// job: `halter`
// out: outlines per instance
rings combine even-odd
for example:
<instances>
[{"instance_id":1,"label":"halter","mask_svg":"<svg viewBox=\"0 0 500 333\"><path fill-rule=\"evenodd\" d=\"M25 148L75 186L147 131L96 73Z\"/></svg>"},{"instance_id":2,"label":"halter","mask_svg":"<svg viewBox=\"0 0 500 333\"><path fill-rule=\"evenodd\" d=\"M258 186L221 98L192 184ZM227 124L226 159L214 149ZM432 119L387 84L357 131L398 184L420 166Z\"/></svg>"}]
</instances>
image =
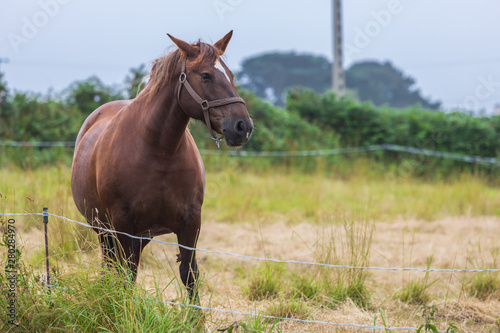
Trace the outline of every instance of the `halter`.
<instances>
[{"instance_id":1,"label":"halter","mask_svg":"<svg viewBox=\"0 0 500 333\"><path fill-rule=\"evenodd\" d=\"M184 57L182 61L181 73L179 77L179 81L177 89L177 97L180 104L180 93L183 86L184 86L193 99L198 103L199 103L203 111L205 121L206 125L210 132L211 137L215 142L219 149L219 143L222 139L222 136L218 138L211 125L209 113L209 109L212 108L226 105L236 103L241 103L245 104L244 100L240 96L235 97L231 97L209 101L201 98L195 91L192 87L187 80L186 69L186 65L187 57Z\"/></svg>"}]
</instances>

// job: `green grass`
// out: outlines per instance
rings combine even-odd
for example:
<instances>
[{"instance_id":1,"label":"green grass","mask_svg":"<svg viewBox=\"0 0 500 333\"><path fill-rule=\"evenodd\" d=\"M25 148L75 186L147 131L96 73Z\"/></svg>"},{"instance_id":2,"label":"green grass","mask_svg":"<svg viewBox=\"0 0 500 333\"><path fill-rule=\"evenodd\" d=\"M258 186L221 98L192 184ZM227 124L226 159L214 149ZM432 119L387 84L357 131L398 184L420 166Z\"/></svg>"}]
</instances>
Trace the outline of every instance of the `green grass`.
<instances>
[{"instance_id":1,"label":"green grass","mask_svg":"<svg viewBox=\"0 0 500 333\"><path fill-rule=\"evenodd\" d=\"M208 220L238 223L255 221L270 222L280 220L290 223L320 223L330 220L335 213L341 211L349 215L363 212L368 219L380 221L398 218L411 218L431 220L446 216L471 215L469 216L500 215L500 192L481 177L465 174L446 181L428 181L397 175L390 171L370 170L370 160L350 161L353 171L336 173L335 169L312 174L296 172L284 172L280 169L257 173L250 171L237 171L237 163L233 163L221 169L211 165L207 167L207 182L205 203L203 209L203 220ZM69 166L61 165L25 170L13 167L0 169L0 178L2 182L0 188L0 212L40 212L42 207L49 207L49 212L81 220L81 216L75 208L71 194L70 179L71 171ZM39 218L28 219L28 226L39 222Z\"/></svg>"},{"instance_id":2,"label":"green grass","mask_svg":"<svg viewBox=\"0 0 500 333\"><path fill-rule=\"evenodd\" d=\"M310 316L310 312L308 308L306 303L300 300L281 300L276 303L269 306L267 310L266 315L272 316L276 317L287 318L308 319Z\"/></svg>"},{"instance_id":3,"label":"green grass","mask_svg":"<svg viewBox=\"0 0 500 333\"><path fill-rule=\"evenodd\" d=\"M242 288L243 295L248 297L251 301L256 301L278 297L279 294L282 293L284 287L284 283L287 279L287 269L285 265L273 263L265 263L254 270L247 286L245 284Z\"/></svg>"},{"instance_id":4,"label":"green grass","mask_svg":"<svg viewBox=\"0 0 500 333\"><path fill-rule=\"evenodd\" d=\"M466 292L471 296L481 300L492 299L500 300L500 280L498 272L482 272L471 275L465 276L463 284ZM497 268L498 256L500 253L500 248L498 247L493 248L488 255L490 255L492 259L492 264L485 264L483 249L481 248L481 244L477 244L479 257L468 255L467 261L476 269L493 269Z\"/></svg>"},{"instance_id":5,"label":"green grass","mask_svg":"<svg viewBox=\"0 0 500 333\"><path fill-rule=\"evenodd\" d=\"M36 169L0 168L0 178L2 181L0 188L0 210L3 212L41 212L42 207L49 207L51 213L58 214L71 214L76 216L77 211L72 198L70 180L71 182L71 168L63 165L58 166L42 167ZM37 219L32 219L27 222L35 222Z\"/></svg>"},{"instance_id":6,"label":"green grass","mask_svg":"<svg viewBox=\"0 0 500 333\"><path fill-rule=\"evenodd\" d=\"M56 286L49 292L43 285L35 273L23 268L18 276L19 280L16 294L18 327L13 331L46 332L74 331L83 332L156 332L203 331L203 318L197 310L181 307L173 307L165 303L159 288L152 293L143 289L139 286L126 286L121 276L96 268L89 270L74 269L69 273L53 277L53 282ZM2 308L6 308L7 300L4 292L0 300ZM4 322L0 331L5 331L11 326Z\"/></svg>"},{"instance_id":7,"label":"green grass","mask_svg":"<svg viewBox=\"0 0 500 333\"><path fill-rule=\"evenodd\" d=\"M316 253L316 262L334 265L338 265L354 267L368 267L372 240L373 226L361 217L359 220L345 220L341 228L330 228L330 230L323 233L324 237L317 246ZM362 308L368 308L370 305L370 300L371 292L367 286L367 281L369 277L368 271L354 268L337 268L321 267L318 274L320 282L324 291L324 301L327 306L334 308L350 299L358 306Z\"/></svg>"},{"instance_id":8,"label":"green grass","mask_svg":"<svg viewBox=\"0 0 500 333\"><path fill-rule=\"evenodd\" d=\"M366 270L326 267L288 268L287 265L267 262L255 268L250 279L245 279L242 287L243 295L247 297L252 301L258 301L266 299L280 300L280 304L276 305L274 310L286 312L283 299L289 300L285 303L291 306L300 305L307 301L316 304L324 304L331 308L335 308L344 303L349 299L362 308L369 308L371 301L371 292L367 285L368 274ZM353 221L345 221L342 225L325 230L317 244L314 254L316 262L333 265L362 266L369 266L369 258L373 228L369 223L361 219ZM239 267L240 275L244 272Z\"/></svg>"},{"instance_id":9,"label":"green grass","mask_svg":"<svg viewBox=\"0 0 500 333\"><path fill-rule=\"evenodd\" d=\"M481 300L485 300L491 297L495 297L496 299L500 300L500 280L497 274L499 273L486 272L476 273L473 277L472 276L466 286L466 289L469 295L477 298Z\"/></svg>"},{"instance_id":10,"label":"green grass","mask_svg":"<svg viewBox=\"0 0 500 333\"><path fill-rule=\"evenodd\" d=\"M429 287L433 285L438 280L429 281L429 273L427 270L423 278L416 278L412 279L400 290L394 295L395 298L405 303L421 304L420 305L428 303L431 299L431 296L428 292ZM427 258L427 269L431 269L432 260L432 256Z\"/></svg>"},{"instance_id":11,"label":"green grass","mask_svg":"<svg viewBox=\"0 0 500 333\"><path fill-rule=\"evenodd\" d=\"M97 267L91 264L67 267L64 271L54 268L51 273L51 284L55 286L49 289L46 287L40 274L43 265L37 266L25 264L22 248L18 253L17 285L15 298L16 302L17 327L4 320L0 321L0 332L118 332L206 332L206 324L221 326L220 320L212 318L212 312L188 307L169 304L162 292L172 284L177 290L178 297L173 302L188 304L182 283L174 276L167 285L160 287L155 283L153 288L146 290L139 284L130 285L124 277L125 272L120 268L112 269ZM275 323L263 320L257 313L238 323L241 332L280 332ZM0 293L0 307L6 310L9 299L6 293ZM6 285L5 276L0 273L0 284ZM202 304L210 307L210 304Z\"/></svg>"},{"instance_id":12,"label":"green grass","mask_svg":"<svg viewBox=\"0 0 500 333\"><path fill-rule=\"evenodd\" d=\"M291 287L290 285L291 290L289 294L290 298L294 299L313 300L317 299L320 293L320 289L316 281L316 276L309 274L305 273L299 274L293 276L290 281Z\"/></svg>"},{"instance_id":13,"label":"green grass","mask_svg":"<svg viewBox=\"0 0 500 333\"><path fill-rule=\"evenodd\" d=\"M392 220L398 218L432 220L444 217L466 215L475 216L490 215L500 215L500 193L485 180L478 176L460 175L451 180L430 181L395 175L390 172L372 175L374 171L363 173L367 166L361 161L350 166L357 171L346 175L336 174L334 170L312 174L296 172L269 171L261 174L252 172L218 171L209 170L207 174L207 193L204 209L204 216L210 220L229 222L252 221L270 222L280 220L290 223L320 223L331 218L336 212L342 211L348 214L362 212L370 219L379 221Z\"/></svg>"},{"instance_id":14,"label":"green grass","mask_svg":"<svg viewBox=\"0 0 500 333\"><path fill-rule=\"evenodd\" d=\"M256 314L255 316L251 316L247 321L241 322L235 322L228 326L218 329L218 332L237 333L239 332L244 333L260 333L283 332L278 325L277 327L277 321L263 319L260 314Z\"/></svg>"}]
</instances>

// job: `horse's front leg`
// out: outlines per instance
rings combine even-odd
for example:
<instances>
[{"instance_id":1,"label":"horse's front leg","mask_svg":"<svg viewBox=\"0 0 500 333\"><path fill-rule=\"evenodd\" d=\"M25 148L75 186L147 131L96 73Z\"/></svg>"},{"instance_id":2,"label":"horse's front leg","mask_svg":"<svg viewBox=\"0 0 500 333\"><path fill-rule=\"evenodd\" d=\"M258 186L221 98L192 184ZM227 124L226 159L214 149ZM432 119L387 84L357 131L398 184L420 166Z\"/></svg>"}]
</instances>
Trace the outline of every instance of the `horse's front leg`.
<instances>
[{"instance_id":1,"label":"horse's front leg","mask_svg":"<svg viewBox=\"0 0 500 333\"><path fill-rule=\"evenodd\" d=\"M124 254L128 268L131 273L131 283L135 283L137 276L140 259L142 252L144 248L151 240L141 239L129 238L126 239L128 247L124 247ZM123 235L123 237L129 237L124 235Z\"/></svg>"},{"instance_id":2,"label":"horse's front leg","mask_svg":"<svg viewBox=\"0 0 500 333\"><path fill-rule=\"evenodd\" d=\"M198 293L196 284L199 275L196 258L196 251L192 250L196 247L197 240L200 229L200 223L194 224L189 222L188 227L177 234L178 242L181 245L188 247L192 249L186 249L181 246L179 247L180 252L179 256L180 264L179 268L181 280L186 287L189 295L190 300L198 302Z\"/></svg>"},{"instance_id":3,"label":"horse's front leg","mask_svg":"<svg viewBox=\"0 0 500 333\"><path fill-rule=\"evenodd\" d=\"M128 280L133 283L135 280L137 273L138 257L137 260L137 264L134 266L134 260L137 256L134 255L133 246L134 239L127 238L125 235L103 233L99 235L101 245L103 252L104 266L109 270L113 268L117 269L117 273L130 279Z\"/></svg>"},{"instance_id":4,"label":"horse's front leg","mask_svg":"<svg viewBox=\"0 0 500 333\"><path fill-rule=\"evenodd\" d=\"M119 245L118 241L114 235L102 232L98 234L100 245L101 243L101 248L103 256L103 267L109 269L118 263Z\"/></svg>"},{"instance_id":5,"label":"horse's front leg","mask_svg":"<svg viewBox=\"0 0 500 333\"><path fill-rule=\"evenodd\" d=\"M136 278L141 255L143 249L151 240L133 238L127 235L122 234L100 233L99 238L102 248L105 267L106 265L108 269L114 266L118 269L119 273L124 274L132 284L135 283Z\"/></svg>"}]
</instances>

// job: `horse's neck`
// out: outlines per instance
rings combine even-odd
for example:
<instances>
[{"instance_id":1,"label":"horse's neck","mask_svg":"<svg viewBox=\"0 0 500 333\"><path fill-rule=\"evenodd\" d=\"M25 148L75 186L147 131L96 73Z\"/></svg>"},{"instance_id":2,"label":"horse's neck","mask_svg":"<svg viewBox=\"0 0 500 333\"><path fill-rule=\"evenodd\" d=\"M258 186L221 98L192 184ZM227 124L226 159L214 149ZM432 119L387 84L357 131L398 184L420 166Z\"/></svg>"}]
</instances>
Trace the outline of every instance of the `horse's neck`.
<instances>
[{"instance_id":1,"label":"horse's neck","mask_svg":"<svg viewBox=\"0 0 500 333\"><path fill-rule=\"evenodd\" d=\"M180 109L174 89L163 89L154 96L149 96L149 87L146 87L144 91L136 98L140 114L140 121L136 126L141 126L144 138L148 144L160 149L164 152L176 152L184 138L187 126L190 118Z\"/></svg>"}]
</instances>

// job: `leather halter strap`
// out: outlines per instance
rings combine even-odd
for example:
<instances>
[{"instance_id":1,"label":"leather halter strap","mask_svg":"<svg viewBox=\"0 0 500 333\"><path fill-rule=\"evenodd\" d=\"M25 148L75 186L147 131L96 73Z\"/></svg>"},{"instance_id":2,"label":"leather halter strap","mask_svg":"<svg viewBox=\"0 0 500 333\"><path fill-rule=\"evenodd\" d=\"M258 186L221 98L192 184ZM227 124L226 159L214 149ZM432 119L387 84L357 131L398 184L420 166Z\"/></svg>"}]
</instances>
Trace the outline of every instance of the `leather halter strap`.
<instances>
[{"instance_id":1,"label":"leather halter strap","mask_svg":"<svg viewBox=\"0 0 500 333\"><path fill-rule=\"evenodd\" d=\"M219 143L222 139L222 137L217 137L216 133L213 129L211 125L209 113L209 109L212 108L226 105L236 103L241 103L245 104L244 100L240 96L231 97L209 101L200 97L198 93L194 90L187 80L186 67L187 58L185 56L182 61L181 69L181 73L179 77L179 81L177 89L177 98L180 105L180 95L183 85L191 96L202 108L206 125L210 133L211 137L216 143L217 147L219 147Z\"/></svg>"}]
</instances>

